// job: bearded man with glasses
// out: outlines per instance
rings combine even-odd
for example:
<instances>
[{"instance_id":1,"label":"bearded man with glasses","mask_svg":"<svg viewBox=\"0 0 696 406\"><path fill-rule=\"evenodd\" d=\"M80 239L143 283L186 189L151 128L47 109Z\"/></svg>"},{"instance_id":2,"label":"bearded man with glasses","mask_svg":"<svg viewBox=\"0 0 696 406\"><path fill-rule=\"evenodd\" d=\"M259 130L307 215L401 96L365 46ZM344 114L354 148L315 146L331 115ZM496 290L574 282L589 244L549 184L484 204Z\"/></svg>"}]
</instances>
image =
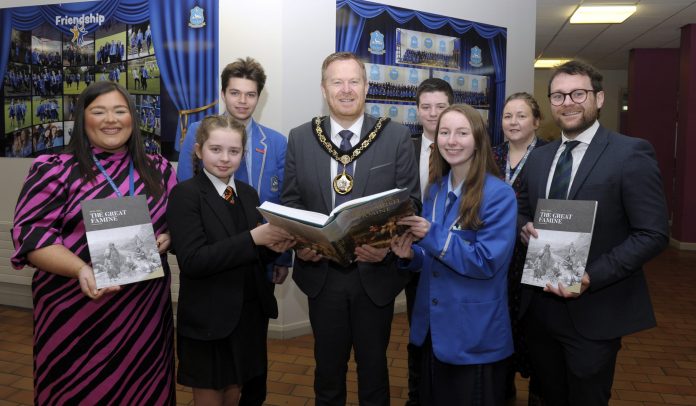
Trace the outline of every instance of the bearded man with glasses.
<instances>
[{"instance_id":1,"label":"bearded man with glasses","mask_svg":"<svg viewBox=\"0 0 696 406\"><path fill-rule=\"evenodd\" d=\"M570 293L562 283L555 286L548 284L544 289L528 286L523 288L519 317L524 317L532 365L538 375L545 403L549 405L607 405L610 397L616 359L622 336L653 327L656 323L642 266L666 247L669 236L667 212L660 174L652 146L644 140L619 134L603 127L598 122L599 112L605 101L602 85L602 75L591 66L578 61L570 61L556 68L550 79L548 93L553 118L562 131L560 139L533 150L522 174L522 182L518 200L518 221L523 242L539 237L532 222L538 198L593 200L598 202L593 235L580 293Z\"/></svg>"}]
</instances>

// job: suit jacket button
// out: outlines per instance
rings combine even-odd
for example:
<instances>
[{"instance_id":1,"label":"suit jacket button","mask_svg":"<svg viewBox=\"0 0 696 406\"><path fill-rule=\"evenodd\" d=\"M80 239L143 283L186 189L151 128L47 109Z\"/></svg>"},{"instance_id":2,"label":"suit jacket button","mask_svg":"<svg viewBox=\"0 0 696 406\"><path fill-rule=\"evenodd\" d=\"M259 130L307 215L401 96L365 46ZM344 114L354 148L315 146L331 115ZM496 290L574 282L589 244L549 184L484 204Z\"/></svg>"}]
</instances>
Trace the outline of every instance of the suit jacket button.
<instances>
[{"instance_id":1,"label":"suit jacket button","mask_svg":"<svg viewBox=\"0 0 696 406\"><path fill-rule=\"evenodd\" d=\"M432 304L435 305L439 304L438 303L438 299L437 298L433 298L432 300Z\"/></svg>"}]
</instances>

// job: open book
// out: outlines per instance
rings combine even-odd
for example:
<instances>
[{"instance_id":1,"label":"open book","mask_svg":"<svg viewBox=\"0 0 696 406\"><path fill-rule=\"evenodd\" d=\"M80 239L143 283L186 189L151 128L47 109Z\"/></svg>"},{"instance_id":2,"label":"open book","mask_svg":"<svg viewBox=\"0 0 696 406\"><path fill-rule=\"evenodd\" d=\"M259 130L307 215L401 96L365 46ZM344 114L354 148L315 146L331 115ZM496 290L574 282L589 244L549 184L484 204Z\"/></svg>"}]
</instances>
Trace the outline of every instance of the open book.
<instances>
[{"instance_id":1,"label":"open book","mask_svg":"<svg viewBox=\"0 0 696 406\"><path fill-rule=\"evenodd\" d=\"M560 281L570 292L579 293L581 286L581 279L584 273L589 253L597 205L597 201L539 199L534 219L534 227L538 234L538 238L530 238L521 282L529 285L545 287L548 282L555 287Z\"/></svg>"},{"instance_id":2,"label":"open book","mask_svg":"<svg viewBox=\"0 0 696 406\"><path fill-rule=\"evenodd\" d=\"M365 244L379 248L388 247L393 236L402 233L407 228L395 225L399 219L416 213L416 208L410 197L407 189L394 189L384 192L355 199L339 205L328 216L320 213L288 207L266 201L258 209L268 222L281 228L296 236L297 242L295 249L308 248L314 249L323 256L345 266L351 263L355 258L354 251L356 247Z\"/></svg>"}]
</instances>

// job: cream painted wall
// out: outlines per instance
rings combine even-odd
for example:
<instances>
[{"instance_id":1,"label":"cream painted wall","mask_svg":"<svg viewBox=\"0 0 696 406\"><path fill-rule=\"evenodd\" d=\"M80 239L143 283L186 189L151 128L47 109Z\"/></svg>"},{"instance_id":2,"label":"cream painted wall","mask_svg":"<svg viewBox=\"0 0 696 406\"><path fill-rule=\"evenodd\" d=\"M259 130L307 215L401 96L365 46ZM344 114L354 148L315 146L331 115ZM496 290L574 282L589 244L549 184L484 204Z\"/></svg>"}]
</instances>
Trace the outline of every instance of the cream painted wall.
<instances>
[{"instance_id":1,"label":"cream painted wall","mask_svg":"<svg viewBox=\"0 0 696 406\"><path fill-rule=\"evenodd\" d=\"M220 72L225 64L239 57L253 56L264 65L268 78L255 119L286 134L294 127L319 114L327 114L319 87L321 62L335 47L335 0L260 0L254 1L220 0ZM534 85L533 63L536 13L536 0L489 0L485 2L470 0L385 0L381 3L506 27L508 31L506 91L532 90ZM276 337L285 337L309 332L305 297L290 280L275 290L280 304L280 317L270 325L270 335ZM16 200L31 161L23 159L0 159L0 189L4 192L0 197L0 220L7 230L11 222ZM23 292L24 299L12 302L26 306L29 293L27 271L23 271L24 279L12 278L14 271L0 266L0 303L5 303L8 296L3 294L3 283ZM174 274L172 290L175 298L178 291L177 268L171 259ZM11 247L0 252L7 263ZM403 297L397 300L397 309L403 309ZM40 1L22 1L22 5L37 4Z\"/></svg>"},{"instance_id":2,"label":"cream painted wall","mask_svg":"<svg viewBox=\"0 0 696 406\"><path fill-rule=\"evenodd\" d=\"M619 131L619 119L621 104L621 95L622 89L627 89L627 70L606 70L601 72L603 76L603 84L605 95L605 102L600 114L600 123L607 128L615 131ZM534 76L535 80L534 85L534 95L539 104L544 118L538 133L542 138L549 139L561 136L558 128L551 117L550 110L550 105L548 101L548 82L552 71L549 69L536 69Z\"/></svg>"}]
</instances>

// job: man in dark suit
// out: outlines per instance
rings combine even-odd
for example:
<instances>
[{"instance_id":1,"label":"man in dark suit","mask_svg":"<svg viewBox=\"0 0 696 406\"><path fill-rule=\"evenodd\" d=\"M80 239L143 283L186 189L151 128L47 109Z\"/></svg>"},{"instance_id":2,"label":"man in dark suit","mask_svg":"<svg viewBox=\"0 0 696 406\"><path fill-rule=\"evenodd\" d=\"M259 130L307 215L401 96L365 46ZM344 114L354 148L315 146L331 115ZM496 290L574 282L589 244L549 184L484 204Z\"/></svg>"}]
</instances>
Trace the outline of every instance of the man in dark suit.
<instances>
[{"instance_id":1,"label":"man in dark suit","mask_svg":"<svg viewBox=\"0 0 696 406\"><path fill-rule=\"evenodd\" d=\"M543 289L524 287L520 312L526 319L526 332L533 368L538 374L545 403L551 405L607 405L610 397L616 358L623 335L653 327L656 323L642 266L663 250L668 241L667 211L659 171L652 146L644 140L615 133L601 126L597 121L604 99L601 74L591 66L577 61L570 61L557 68L551 77L548 90L552 116L562 131L561 139L533 150L523 171L522 187L518 199L521 239L526 242L538 236L531 222L536 209L537 199L546 197L579 200L593 200L598 202L594 230L580 294L569 293L563 285L553 286L549 284Z\"/></svg>"},{"instance_id":2,"label":"man in dark suit","mask_svg":"<svg viewBox=\"0 0 696 406\"><path fill-rule=\"evenodd\" d=\"M412 136L419 172L421 196L426 196L425 189L428 183L430 154L434 145L435 133L440 113L454 102L454 96L452 88L447 81L437 78L430 78L423 81L416 90L417 116L423 130L422 134ZM420 405L419 396L419 389L422 364L421 360L422 354L419 346L409 343L407 347L408 355L408 395L407 406L415 406ZM405 288L408 320L410 324L420 272L413 272L410 279Z\"/></svg>"},{"instance_id":3,"label":"man in dark suit","mask_svg":"<svg viewBox=\"0 0 696 406\"><path fill-rule=\"evenodd\" d=\"M340 202L396 188L407 188L416 202L419 198L418 175L409 130L401 124L372 117L363 113L368 88L364 63L351 53L339 52L328 56L322 66L321 90L330 110L330 116L315 119L292 130L289 136L282 199L284 205L328 214ZM388 250L363 245L355 249L357 260L347 268L326 260L310 249L297 250L292 278L308 297L309 315L315 340L315 389L317 405L343 405L346 401L346 374L350 351L354 348L358 377L358 394L361 405L389 405L389 387L386 351L389 340L395 297L403 288L410 275L397 269L394 257ZM329 151L336 151L343 155L347 152L359 151L359 155L350 162L338 162Z\"/></svg>"}]
</instances>

